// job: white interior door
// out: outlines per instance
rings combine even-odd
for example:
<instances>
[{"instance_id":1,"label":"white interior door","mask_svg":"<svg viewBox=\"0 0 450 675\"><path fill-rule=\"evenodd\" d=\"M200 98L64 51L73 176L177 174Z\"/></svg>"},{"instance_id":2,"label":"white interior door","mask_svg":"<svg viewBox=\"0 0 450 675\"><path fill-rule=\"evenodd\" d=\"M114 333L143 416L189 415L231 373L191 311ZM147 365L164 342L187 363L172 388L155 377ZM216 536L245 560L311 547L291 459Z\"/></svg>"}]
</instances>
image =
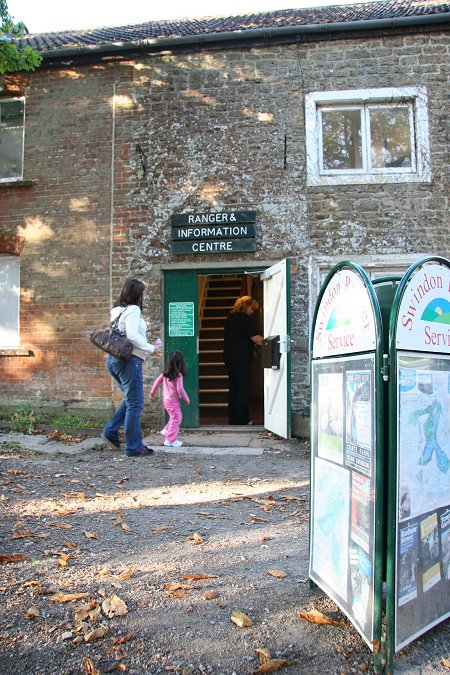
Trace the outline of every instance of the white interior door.
<instances>
[{"instance_id":1,"label":"white interior door","mask_svg":"<svg viewBox=\"0 0 450 675\"><path fill-rule=\"evenodd\" d=\"M280 335L280 350L281 356L279 369L264 368L264 424L265 428L284 438L289 438L291 434L291 389L290 338L290 288L289 259L285 259L265 270L261 275L263 284L264 320L264 337Z\"/></svg>"}]
</instances>

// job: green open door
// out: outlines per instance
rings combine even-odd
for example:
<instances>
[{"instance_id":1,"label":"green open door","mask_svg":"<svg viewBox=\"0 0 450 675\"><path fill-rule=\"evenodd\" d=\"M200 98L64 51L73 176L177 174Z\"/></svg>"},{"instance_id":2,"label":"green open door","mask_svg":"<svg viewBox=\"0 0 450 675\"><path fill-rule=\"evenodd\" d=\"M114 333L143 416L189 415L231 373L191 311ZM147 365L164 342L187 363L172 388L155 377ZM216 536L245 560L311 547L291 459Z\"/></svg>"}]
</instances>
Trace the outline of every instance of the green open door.
<instances>
[{"instance_id":1,"label":"green open door","mask_svg":"<svg viewBox=\"0 0 450 675\"><path fill-rule=\"evenodd\" d=\"M187 370L185 380L185 388L191 402L189 406L182 403L183 415L183 421L182 426L192 428L199 427L198 404L198 289L197 272L190 270L164 272L164 354L165 360L170 351L179 350L185 354Z\"/></svg>"}]
</instances>

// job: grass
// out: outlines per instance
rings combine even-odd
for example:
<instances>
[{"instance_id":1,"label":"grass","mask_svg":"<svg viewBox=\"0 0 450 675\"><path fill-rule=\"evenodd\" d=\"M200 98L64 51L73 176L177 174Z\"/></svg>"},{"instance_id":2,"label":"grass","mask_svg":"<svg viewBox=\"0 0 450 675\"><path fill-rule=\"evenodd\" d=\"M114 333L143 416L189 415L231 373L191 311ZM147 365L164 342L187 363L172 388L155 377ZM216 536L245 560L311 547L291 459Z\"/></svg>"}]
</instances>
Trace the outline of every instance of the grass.
<instances>
[{"instance_id":1,"label":"grass","mask_svg":"<svg viewBox=\"0 0 450 675\"><path fill-rule=\"evenodd\" d=\"M13 412L10 411L0 410L0 419L10 421L12 430L18 432L32 434L35 430L37 425L43 425L50 426L56 430L62 430L68 427L80 429L97 428L104 425L104 421L96 419L68 413L58 413L54 415L44 414L35 410L30 407L23 407Z\"/></svg>"}]
</instances>

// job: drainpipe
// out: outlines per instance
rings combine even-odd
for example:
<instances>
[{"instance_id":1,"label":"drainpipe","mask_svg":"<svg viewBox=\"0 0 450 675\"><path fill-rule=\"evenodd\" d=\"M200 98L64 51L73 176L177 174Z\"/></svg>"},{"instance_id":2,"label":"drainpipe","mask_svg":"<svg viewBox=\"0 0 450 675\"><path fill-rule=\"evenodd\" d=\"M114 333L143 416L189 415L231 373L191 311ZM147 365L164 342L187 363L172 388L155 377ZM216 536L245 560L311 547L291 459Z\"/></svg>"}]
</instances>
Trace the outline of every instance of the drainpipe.
<instances>
[{"instance_id":1,"label":"drainpipe","mask_svg":"<svg viewBox=\"0 0 450 675\"><path fill-rule=\"evenodd\" d=\"M341 22L322 24L314 24L219 32L218 33L156 38L145 40L106 43L90 46L82 46L58 48L39 51L44 59L64 57L79 55L112 53L128 51L147 51L153 48L160 50L181 46L235 41L260 39L268 41L275 38L302 35L327 34L373 30L381 30L444 24L450 23L450 12L439 14L347 22Z\"/></svg>"}]
</instances>

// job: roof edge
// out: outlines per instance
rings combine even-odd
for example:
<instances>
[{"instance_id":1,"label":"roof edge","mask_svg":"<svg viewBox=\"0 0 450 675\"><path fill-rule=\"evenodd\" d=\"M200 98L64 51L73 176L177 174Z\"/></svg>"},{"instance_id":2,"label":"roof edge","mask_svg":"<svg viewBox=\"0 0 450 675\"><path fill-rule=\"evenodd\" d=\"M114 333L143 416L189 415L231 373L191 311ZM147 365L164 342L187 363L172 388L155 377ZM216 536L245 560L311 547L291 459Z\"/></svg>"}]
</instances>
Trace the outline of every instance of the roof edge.
<instances>
[{"instance_id":1,"label":"roof edge","mask_svg":"<svg viewBox=\"0 0 450 675\"><path fill-rule=\"evenodd\" d=\"M183 36L156 38L145 40L101 43L97 45L55 48L39 51L44 59L81 55L124 52L137 50L142 51L150 48L163 49L179 46L223 42L260 39L268 40L278 37L323 33L327 34L373 30L394 29L404 27L450 23L450 13L440 13L427 15L380 19L373 19L350 22L323 23L280 27L263 28L241 31L227 31L215 33L206 33Z\"/></svg>"}]
</instances>

